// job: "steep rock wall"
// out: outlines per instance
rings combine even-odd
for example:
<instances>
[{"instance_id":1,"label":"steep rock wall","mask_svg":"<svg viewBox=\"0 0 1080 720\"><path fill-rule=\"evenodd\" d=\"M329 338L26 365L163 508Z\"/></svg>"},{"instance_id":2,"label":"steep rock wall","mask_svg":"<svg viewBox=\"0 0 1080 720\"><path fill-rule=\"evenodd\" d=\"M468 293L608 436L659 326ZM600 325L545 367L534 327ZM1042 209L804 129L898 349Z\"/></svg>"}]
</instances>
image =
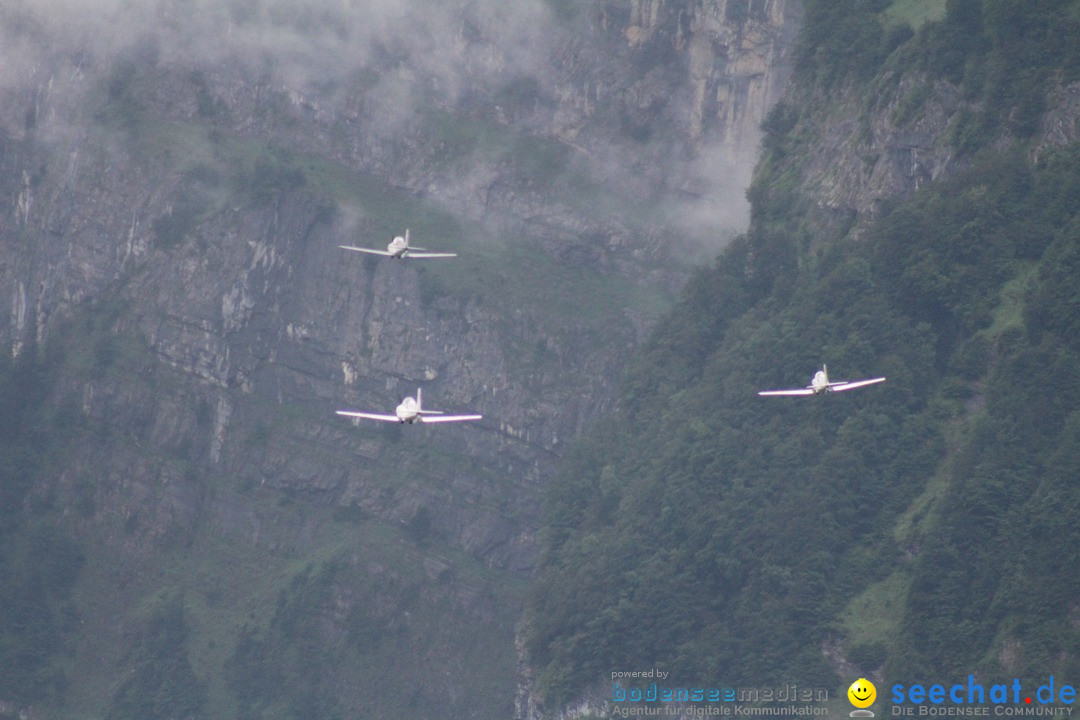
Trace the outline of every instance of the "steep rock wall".
<instances>
[{"instance_id":1,"label":"steep rock wall","mask_svg":"<svg viewBox=\"0 0 1080 720\"><path fill-rule=\"evenodd\" d=\"M479 408L497 420L489 440L468 439L476 452L518 459L500 469L539 481L549 470L558 444L604 413L620 359L645 327L632 310L614 332L615 347L598 345L588 325L551 333L530 307L494 308L466 295L424 301L420 269L345 257L335 246L356 232L325 195L280 178L241 201L229 198L228 163L250 162L251 144L264 141L354 168L413 197L501 231L523 233L558 265L578 264L663 290L678 282L676 268L656 270L655 258L679 251L662 220L632 226L616 211L595 213L550 197L551 187L532 185L519 167L484 164L474 151L433 167L429 159L447 139L387 109L369 80L329 95L244 67L212 66L194 71L170 61L166 40L143 37L120 56L50 54L8 91L3 116L6 197L11 201L0 231L10 238L3 263L5 343L16 352L30 337L44 343L55 318L110 297L130 308L118 314L113 330L137 335L155 359L191 377L220 411L208 461L222 463L245 396L329 407L345 388L370 403L453 377L442 399ZM470 99L491 92L481 86L435 101L438 112L580 143L589 159L586 176L608 160L634 168L682 144L686 152L723 152L732 175L756 145L757 123L786 80L785 53L798 18L796 5L773 0L766 2L672 3L596 4L583 35L560 32L551 48L555 64L541 81L535 109L510 122L498 107ZM653 176L642 186L627 173L604 174L630 203L658 192L719 189L696 175L693 162L651 162ZM505 348L525 341L542 354L544 370L524 376ZM625 135L627 121L657 128L658 142L639 144ZM464 24L458 42L482 48L498 44L479 27L472 35ZM499 78L509 61L489 52L478 78ZM244 180L275 171L297 172L296 161L281 167L255 166ZM324 478L319 484L353 498L356 493ZM604 88L594 84L594 75L611 76ZM390 66L374 62L373 73L390 73ZM241 148L222 160L222 145Z\"/></svg>"},{"instance_id":2,"label":"steep rock wall","mask_svg":"<svg viewBox=\"0 0 1080 720\"><path fill-rule=\"evenodd\" d=\"M85 612L94 632L72 641L85 674L73 684L107 688L120 670L139 602L173 583L194 595L202 580L183 577L184 549L211 557L224 546L273 568L322 556L349 537L326 626L331 647L365 591L413 644L422 642L421 614L439 617L451 633L484 622L510 656L519 583L535 567L540 498L564 445L608 411L623 361L686 275L682 255L717 247L746 220L742 194L762 115L783 85L797 3L740 3L593 4L579 11L583 24L562 25L543 16L551 41L522 61L501 44L502 21L458 16L446 37L419 38L456 48L462 71L450 74L386 41L366 64L321 83L274 57L266 64L220 50L196 59L167 33L189 21L169 2L145 29L110 45L48 32L49 20L4 24L8 41L31 26L44 47L10 65L0 90L0 342L15 355L40 347L60 348L53 402L76 422L63 462L39 485L102 560L87 582L110 588L87 605L115 605L116 613ZM332 414L340 406L390 408L420 385L435 408L482 411L485 421L471 428L375 428L352 424ZM336 248L341 243L376 245L408 224L421 244L452 243L462 264L442 267L364 259ZM434 673L456 656L449 641L415 667L424 703L457 697L443 712L459 713L475 689ZM223 609L210 603L193 630L213 662L195 671L205 678L220 674L222 651L208 648ZM500 667L496 707L511 705L513 660ZM229 594L238 608L258 607L260 588ZM405 583L423 600L410 607L387 588ZM371 560L380 553L415 564L416 579L394 563ZM229 696L219 677L209 681L211 698ZM246 19L232 19L227 34L243 36ZM469 668L496 662L477 649ZM31 10L8 8L6 19L33 17ZM385 529L391 540L364 535L369 525Z\"/></svg>"}]
</instances>

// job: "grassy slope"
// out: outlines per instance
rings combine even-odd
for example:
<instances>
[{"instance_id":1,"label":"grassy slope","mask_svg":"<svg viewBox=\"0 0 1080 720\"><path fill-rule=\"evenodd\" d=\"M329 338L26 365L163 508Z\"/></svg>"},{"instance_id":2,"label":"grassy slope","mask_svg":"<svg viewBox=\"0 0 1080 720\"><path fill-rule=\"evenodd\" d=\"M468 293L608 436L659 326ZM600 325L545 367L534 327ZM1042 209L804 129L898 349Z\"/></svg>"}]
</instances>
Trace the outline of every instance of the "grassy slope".
<instances>
[{"instance_id":1,"label":"grassy slope","mask_svg":"<svg viewBox=\"0 0 1080 720\"><path fill-rule=\"evenodd\" d=\"M324 654L342 665L334 674L348 685L334 689L338 696L382 717L417 711L415 691L401 686L401 678L441 677L445 668L428 649L455 647L460 669L469 673L459 679L463 692L471 697L467 709L481 717L499 713L506 708L505 688L512 686L515 661L511 636L521 582L492 572L459 553L419 546L401 530L372 520L357 521L335 516L330 509L317 514L303 508L280 508L273 497L260 500L278 520L279 528L264 528L264 537L297 526L315 527L304 548L271 550L272 540L256 543L244 534L205 527L180 547L157 547L147 554L118 553L116 542L123 528L99 528L84 536L86 564L74 594L83 639L63 666L72 682L67 691L68 702L54 710L66 718L102 718L130 662L131 633L165 598L180 597L190 632L187 647L188 660L207 689L207 712L210 717L239 717L238 712L252 697L241 698L229 684L229 664L244 626L272 636L269 627L279 600L307 569L338 561L347 567L335 576L343 592L358 592L368 601L388 603L381 589L362 591L365 586L386 581L368 568L378 566L413 595L401 612L409 614L408 627L372 648L351 636L325 640ZM476 616L454 598L460 592L496 598L500 614L484 618L489 632L475 634ZM439 587L425 572L425 561L434 556L453 566L456 574L451 585ZM282 662L280 684L289 689L303 685L304 667ZM272 691L269 687L245 688L256 699ZM324 614L329 608L317 605L305 608L305 613ZM400 612L388 612L386 623L402 623Z\"/></svg>"},{"instance_id":2,"label":"grassy slope","mask_svg":"<svg viewBox=\"0 0 1080 720\"><path fill-rule=\"evenodd\" d=\"M179 599L186 627L185 658L206 690L208 716L241 717L241 710L274 694L274 688L259 684L241 691L229 684L238 641L245 627L272 642L282 634L277 617L283 599L298 604L300 618L317 618L335 610L323 596L308 597L296 589L313 569L333 568L331 585L350 615L334 622L341 631L319 639L326 644L321 662L333 661L344 685L326 693L382 717L411 712L440 713L446 709L428 705L432 691L402 690L401 678L435 677L434 687L444 680L445 657L457 657L464 703L455 710L483 717L505 712L514 680L513 628L523 592L521 579L489 569L468 556L406 526L392 526L357 511L315 506L203 471L189 458L152 451L120 429L88 426L68 418L64 440L42 472L50 476L79 467L73 461L93 455L92 447L114 447L126 463L203 483L224 515L199 520L192 533L155 537L123 517L95 515L94 500L100 480L94 473L60 492L61 505L80 509L79 519L66 525L83 553L82 567L71 593L71 606L79 627L56 665L69 682L63 694L39 705L52 717L105 718L126 678L140 666L139 639L172 601ZM90 377L167 396L184 393L185 379L177 371L159 371L150 379L138 370L148 366L147 349L135 338L120 336L96 350L92 340L101 330L94 322L76 318L49 350L64 363L52 371L76 386ZM306 411L260 412L270 436L295 434L297 425L311 423ZM292 692L309 682L304 665L283 660L274 684ZM395 627L394 635L381 637L382 626ZM161 487L162 496L145 498L154 506L168 491ZM474 633L481 616L488 632ZM365 616L365 602L381 610ZM432 463L445 462L433 451ZM128 488L142 487L145 477Z\"/></svg>"},{"instance_id":3,"label":"grassy slope","mask_svg":"<svg viewBox=\"0 0 1080 720\"><path fill-rule=\"evenodd\" d=\"M928 22L939 21L944 17L946 4L945 0L894 0L884 12L890 21L900 24L905 24L917 30L924 24Z\"/></svg>"}]
</instances>

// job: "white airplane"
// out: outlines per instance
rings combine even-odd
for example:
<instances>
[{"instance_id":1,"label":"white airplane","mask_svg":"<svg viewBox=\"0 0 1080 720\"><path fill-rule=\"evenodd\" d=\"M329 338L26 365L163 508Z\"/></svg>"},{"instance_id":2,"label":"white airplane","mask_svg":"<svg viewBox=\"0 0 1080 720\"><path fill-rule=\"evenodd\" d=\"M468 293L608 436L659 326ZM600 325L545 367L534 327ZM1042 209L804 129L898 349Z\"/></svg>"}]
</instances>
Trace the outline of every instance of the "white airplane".
<instances>
[{"instance_id":1,"label":"white airplane","mask_svg":"<svg viewBox=\"0 0 1080 720\"><path fill-rule=\"evenodd\" d=\"M428 252L421 248L410 246L409 231L407 228L404 236L395 236L388 245L386 251L376 249L339 245L342 249L396 258L441 258L456 257L456 253L442 253Z\"/></svg>"},{"instance_id":2,"label":"white airplane","mask_svg":"<svg viewBox=\"0 0 1080 720\"><path fill-rule=\"evenodd\" d=\"M416 397L407 397L396 407L394 415L359 412L342 410L336 411L337 414L348 417L368 419L390 422L406 423L413 424L414 422L431 423L469 421L482 419L481 415L477 414L461 415L448 415L440 411L422 409L422 398L421 391L419 387Z\"/></svg>"},{"instance_id":3,"label":"white airplane","mask_svg":"<svg viewBox=\"0 0 1080 720\"><path fill-rule=\"evenodd\" d=\"M801 396L844 391L882 382L887 378L882 377L853 381L830 381L827 374L827 369L824 364L822 369L816 372L812 379L811 384L803 388L795 389L758 391L759 396Z\"/></svg>"}]
</instances>

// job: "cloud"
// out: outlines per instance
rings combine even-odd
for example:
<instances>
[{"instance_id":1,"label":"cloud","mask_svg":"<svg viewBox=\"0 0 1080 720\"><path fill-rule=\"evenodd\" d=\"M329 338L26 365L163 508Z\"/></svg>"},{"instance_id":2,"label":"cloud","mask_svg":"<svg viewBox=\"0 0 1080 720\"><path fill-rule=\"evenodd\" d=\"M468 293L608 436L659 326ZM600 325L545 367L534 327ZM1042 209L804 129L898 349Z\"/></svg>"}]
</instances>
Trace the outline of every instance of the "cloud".
<instances>
[{"instance_id":1,"label":"cloud","mask_svg":"<svg viewBox=\"0 0 1080 720\"><path fill-rule=\"evenodd\" d=\"M750 205L745 195L757 157L758 145L735 147L728 143L719 141L705 146L683 168L682 192L677 195L672 206L670 221L674 226L693 236L694 240L713 250L729 242L734 234L748 226Z\"/></svg>"},{"instance_id":2,"label":"cloud","mask_svg":"<svg viewBox=\"0 0 1080 720\"><path fill-rule=\"evenodd\" d=\"M364 67L406 65L438 92L453 101L466 86L520 73L536 74L546 62L545 39L550 37L552 18L543 0L518 0L512 4L494 0L469 0L463 3L417 0L118 0L17 0L0 7L3 43L0 52L0 88L26 81L34 68L64 55L91 58L101 68L132 44L151 37L159 49L161 62L212 68L238 62L249 69L270 70L283 85L299 90L348 80Z\"/></svg>"},{"instance_id":3,"label":"cloud","mask_svg":"<svg viewBox=\"0 0 1080 720\"><path fill-rule=\"evenodd\" d=\"M332 114L342 108L358 113L364 126L362 154L388 164L424 121L421 111L435 107L458 114L483 113L487 123L495 117L492 98L508 97L520 113L498 121L520 123L519 131L556 135L573 144L576 131L595 111L599 133L582 135L574 157L591 165L590 174L599 182L617 189L629 203L656 202L664 222L695 243L718 246L748 222L748 206L743 195L758 148L734 148L721 138L705 137L691 153L678 149L682 116L676 110L654 140L641 145L618 134L619 109L626 98L598 100L600 80L588 76L591 61L609 63L597 77L621 79L630 66L596 49L576 51L568 29L555 18L548 0L148 0L8 0L0 5L0 93L36 93L34 103L50 107L54 130L83 121L91 104L82 102L82 94L99 89L118 61L204 70L221 88L255 76ZM0 118L8 129L23 124L24 102L0 104ZM458 168L454 173L481 182L491 174L482 152L474 158L477 168ZM678 87L640 81L628 86L628 95L640 85L677 99ZM541 100L533 112L532 95ZM563 119L572 127L563 134Z\"/></svg>"}]
</instances>

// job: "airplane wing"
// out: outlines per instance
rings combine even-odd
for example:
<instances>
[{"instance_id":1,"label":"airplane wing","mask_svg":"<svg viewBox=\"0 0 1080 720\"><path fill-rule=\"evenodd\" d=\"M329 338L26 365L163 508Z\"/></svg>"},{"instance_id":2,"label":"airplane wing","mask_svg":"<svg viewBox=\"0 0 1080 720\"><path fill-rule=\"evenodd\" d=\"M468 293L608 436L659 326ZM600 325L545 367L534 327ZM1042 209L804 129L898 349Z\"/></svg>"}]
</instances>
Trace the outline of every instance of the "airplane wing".
<instances>
[{"instance_id":1,"label":"airplane wing","mask_svg":"<svg viewBox=\"0 0 1080 720\"><path fill-rule=\"evenodd\" d=\"M446 253L424 252L415 252L410 249L405 252L404 256L411 258L439 258L456 257L457 253Z\"/></svg>"},{"instance_id":2,"label":"airplane wing","mask_svg":"<svg viewBox=\"0 0 1080 720\"><path fill-rule=\"evenodd\" d=\"M424 423L452 422L476 420L482 419L482 415L441 415L429 416L426 413L418 418Z\"/></svg>"},{"instance_id":3,"label":"airplane wing","mask_svg":"<svg viewBox=\"0 0 1080 720\"><path fill-rule=\"evenodd\" d=\"M400 419L395 415L389 415L340 410L335 412L337 414L349 417L377 420L389 422L400 422Z\"/></svg>"},{"instance_id":4,"label":"airplane wing","mask_svg":"<svg viewBox=\"0 0 1080 720\"><path fill-rule=\"evenodd\" d=\"M385 256L390 256L393 254L387 251L367 248L363 248L351 246L339 245L339 248L354 251L378 255Z\"/></svg>"},{"instance_id":5,"label":"airplane wing","mask_svg":"<svg viewBox=\"0 0 1080 720\"><path fill-rule=\"evenodd\" d=\"M882 382L883 382L887 379L883 377L834 384L830 384L830 390L835 392L844 391Z\"/></svg>"},{"instance_id":6,"label":"airplane wing","mask_svg":"<svg viewBox=\"0 0 1080 720\"><path fill-rule=\"evenodd\" d=\"M809 388L803 388L799 389L779 390L758 391L758 396L800 396L813 395L814 393L813 389Z\"/></svg>"}]
</instances>

